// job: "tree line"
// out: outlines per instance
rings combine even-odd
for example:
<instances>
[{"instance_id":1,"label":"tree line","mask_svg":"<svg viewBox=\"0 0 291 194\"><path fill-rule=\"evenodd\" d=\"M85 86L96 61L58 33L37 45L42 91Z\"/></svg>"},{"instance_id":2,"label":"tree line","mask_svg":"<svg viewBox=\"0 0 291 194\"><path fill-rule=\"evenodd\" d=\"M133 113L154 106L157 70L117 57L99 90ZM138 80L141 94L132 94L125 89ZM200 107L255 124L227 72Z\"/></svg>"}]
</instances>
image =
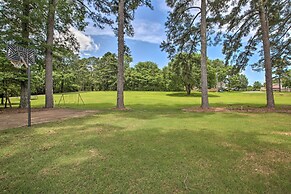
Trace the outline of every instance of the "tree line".
<instances>
[{"instance_id":1,"label":"tree line","mask_svg":"<svg viewBox=\"0 0 291 194\"><path fill-rule=\"evenodd\" d=\"M194 89L200 90L200 54L194 54L191 56L185 54L174 59L166 66L161 69L159 68L158 64L150 61L142 62L138 62L135 66L131 67L132 58L128 55L125 55L124 65L125 67L125 82L124 89L132 91L186 91L188 95ZM54 81L54 91L58 93L77 91L116 91L117 87L118 59L117 55L113 53L107 52L103 56L98 58L94 57L79 59L77 55L72 54L62 57L62 61L58 61L55 66L53 77ZM246 90L248 85L248 81L245 75L239 74L234 74L231 67L226 65L220 60L212 60L208 59L208 88L218 88L218 82L222 84L225 89L226 87L237 90ZM42 93L44 82L42 82L44 73L39 73L42 72L38 70L33 72L39 80L35 80L34 83L43 83L33 90ZM235 83L238 78L241 78L239 82Z\"/></svg>"},{"instance_id":2,"label":"tree line","mask_svg":"<svg viewBox=\"0 0 291 194\"><path fill-rule=\"evenodd\" d=\"M189 95L193 89L200 90L200 54L194 54L191 56L184 54L175 58L166 66L160 69L157 63L149 61L137 63L135 66L131 67L132 60L131 56L125 55L124 66L125 64L125 84L124 89L131 91L185 91ZM113 53L107 52L103 56L98 58L94 57L80 59L77 54L69 53L56 60L53 71L53 87L55 93L60 93L82 91L116 91L117 87L117 82L118 64L117 55ZM208 75L208 89L225 90L247 90L248 80L245 75L233 72L233 67L225 65L223 61L217 59L213 60L207 59ZM42 64L35 64L32 68L32 94L45 94L45 70ZM11 75L11 80L6 82L6 87L11 95L19 95L19 88L17 85L16 75ZM11 64L7 64L9 69L2 69L4 73L10 74L13 68Z\"/></svg>"}]
</instances>

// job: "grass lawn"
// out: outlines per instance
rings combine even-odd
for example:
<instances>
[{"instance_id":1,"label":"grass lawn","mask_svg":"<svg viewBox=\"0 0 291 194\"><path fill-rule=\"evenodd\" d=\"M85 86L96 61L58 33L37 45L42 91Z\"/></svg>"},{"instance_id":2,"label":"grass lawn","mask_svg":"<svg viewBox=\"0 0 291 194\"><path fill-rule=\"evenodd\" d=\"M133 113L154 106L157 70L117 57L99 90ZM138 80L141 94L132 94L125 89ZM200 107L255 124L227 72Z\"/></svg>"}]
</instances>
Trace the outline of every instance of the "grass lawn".
<instances>
[{"instance_id":1,"label":"grass lawn","mask_svg":"<svg viewBox=\"0 0 291 194\"><path fill-rule=\"evenodd\" d=\"M128 111L116 111L112 109L115 105L116 97L116 92L90 92L81 94L86 105L77 104L77 93L65 94L66 103L60 106L65 107L84 109L97 109L102 111L93 116L45 124L36 125L30 128L25 127L0 131L0 193L156 193L291 193L291 114L285 113L210 112L205 113L193 112L185 112L181 109L200 105L200 96L196 93L189 97L182 93L162 92L125 92L125 101ZM263 107L265 103L265 93L210 93L210 106L253 107ZM291 93L276 93L275 98L278 107L291 105ZM41 107L44 103L44 97L40 96L31 102L34 107ZM57 105L61 95L55 95Z\"/></svg>"}]
</instances>

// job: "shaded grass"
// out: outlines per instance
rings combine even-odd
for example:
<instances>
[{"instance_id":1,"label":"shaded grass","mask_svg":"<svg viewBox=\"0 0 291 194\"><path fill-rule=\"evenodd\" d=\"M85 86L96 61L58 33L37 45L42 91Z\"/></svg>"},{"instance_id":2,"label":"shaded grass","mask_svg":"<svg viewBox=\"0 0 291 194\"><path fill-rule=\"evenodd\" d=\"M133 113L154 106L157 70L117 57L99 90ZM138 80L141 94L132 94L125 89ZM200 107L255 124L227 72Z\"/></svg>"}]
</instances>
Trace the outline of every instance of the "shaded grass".
<instances>
[{"instance_id":1,"label":"shaded grass","mask_svg":"<svg viewBox=\"0 0 291 194\"><path fill-rule=\"evenodd\" d=\"M172 93L154 92L132 92L126 93L126 101L131 110L121 112L112 110L115 98L115 92L96 93L82 94L86 103L85 107L76 104L72 101L64 106L78 108L97 108L103 111L93 116L39 125L28 128L11 129L0 132L0 184L1 192L15 193L19 192L30 193L88 193L92 192L105 193L289 193L291 189L291 137L279 132L291 132L290 114L270 113L206 113L184 112L180 108L199 105L200 99L166 95ZM217 106L221 106L220 100L224 100L223 105L233 104L240 105L239 98L243 103L256 107L261 106L263 96L248 97L249 94L232 93L220 95L212 99L221 99L211 102ZM290 96L278 96L281 105L288 105ZM69 94L68 99L73 95Z\"/></svg>"}]
</instances>

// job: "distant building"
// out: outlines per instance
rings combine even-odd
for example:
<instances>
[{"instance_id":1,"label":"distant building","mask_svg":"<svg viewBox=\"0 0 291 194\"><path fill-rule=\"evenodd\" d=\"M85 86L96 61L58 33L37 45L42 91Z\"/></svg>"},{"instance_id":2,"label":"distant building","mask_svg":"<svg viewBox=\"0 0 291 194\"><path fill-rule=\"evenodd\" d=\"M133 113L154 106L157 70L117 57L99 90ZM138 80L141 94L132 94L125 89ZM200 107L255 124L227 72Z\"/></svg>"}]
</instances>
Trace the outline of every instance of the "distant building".
<instances>
[{"instance_id":1,"label":"distant building","mask_svg":"<svg viewBox=\"0 0 291 194\"><path fill-rule=\"evenodd\" d=\"M272 87L273 91L280 91L279 88L280 90L279 84L276 83L272 85L274 86ZM286 88L282 87L282 84L281 87L281 91L284 92L290 92L291 90L290 88ZM266 88L265 87L261 87L260 91L266 91Z\"/></svg>"},{"instance_id":2,"label":"distant building","mask_svg":"<svg viewBox=\"0 0 291 194\"><path fill-rule=\"evenodd\" d=\"M279 84L273 84L273 87L272 88L273 88L273 91L280 91L280 89L281 89L281 92L283 88L282 88L282 85L280 87ZM281 88L280 88L281 87Z\"/></svg>"},{"instance_id":3,"label":"distant building","mask_svg":"<svg viewBox=\"0 0 291 194\"><path fill-rule=\"evenodd\" d=\"M227 87L225 83L223 82L218 82L216 86L217 90L225 90Z\"/></svg>"}]
</instances>

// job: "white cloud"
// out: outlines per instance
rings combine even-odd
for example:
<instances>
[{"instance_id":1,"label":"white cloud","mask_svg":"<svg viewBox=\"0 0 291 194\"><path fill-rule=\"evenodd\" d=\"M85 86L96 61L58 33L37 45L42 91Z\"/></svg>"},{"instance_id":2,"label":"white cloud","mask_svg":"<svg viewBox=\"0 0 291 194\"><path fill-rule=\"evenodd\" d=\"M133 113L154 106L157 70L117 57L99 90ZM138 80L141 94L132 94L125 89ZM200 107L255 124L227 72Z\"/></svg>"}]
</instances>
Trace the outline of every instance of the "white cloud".
<instances>
[{"instance_id":1,"label":"white cloud","mask_svg":"<svg viewBox=\"0 0 291 194\"><path fill-rule=\"evenodd\" d=\"M126 36L126 39L142 41L150 43L159 44L164 40L166 39L165 33L164 30L164 24L163 24L156 22L145 20L139 20L137 19L133 21L134 32L134 37L130 37ZM96 35L100 35L115 36L114 32L113 31L110 27L106 27L103 29L96 28L92 26L88 26L86 29L85 33L90 36Z\"/></svg>"},{"instance_id":2,"label":"white cloud","mask_svg":"<svg viewBox=\"0 0 291 194\"><path fill-rule=\"evenodd\" d=\"M71 26L70 30L76 37L76 38L80 45L80 51L96 51L100 49L100 44L96 44L93 39L90 35L86 35L82 32L72 27Z\"/></svg>"},{"instance_id":3,"label":"white cloud","mask_svg":"<svg viewBox=\"0 0 291 194\"><path fill-rule=\"evenodd\" d=\"M94 27L90 25L90 26L87 27L85 31L87 35L102 35L115 36L115 35L112 29L110 29L112 28L107 26L103 29L101 29L97 27Z\"/></svg>"},{"instance_id":4,"label":"white cloud","mask_svg":"<svg viewBox=\"0 0 291 194\"><path fill-rule=\"evenodd\" d=\"M86 52L83 53L81 54L88 57L92 55L89 53L84 53Z\"/></svg>"},{"instance_id":5,"label":"white cloud","mask_svg":"<svg viewBox=\"0 0 291 194\"><path fill-rule=\"evenodd\" d=\"M166 36L164 30L164 24L159 23L151 21L143 20L136 20L133 22L134 30L135 32L134 37L125 37L129 39L142 41L156 44L160 44L162 41L166 39Z\"/></svg>"}]
</instances>

